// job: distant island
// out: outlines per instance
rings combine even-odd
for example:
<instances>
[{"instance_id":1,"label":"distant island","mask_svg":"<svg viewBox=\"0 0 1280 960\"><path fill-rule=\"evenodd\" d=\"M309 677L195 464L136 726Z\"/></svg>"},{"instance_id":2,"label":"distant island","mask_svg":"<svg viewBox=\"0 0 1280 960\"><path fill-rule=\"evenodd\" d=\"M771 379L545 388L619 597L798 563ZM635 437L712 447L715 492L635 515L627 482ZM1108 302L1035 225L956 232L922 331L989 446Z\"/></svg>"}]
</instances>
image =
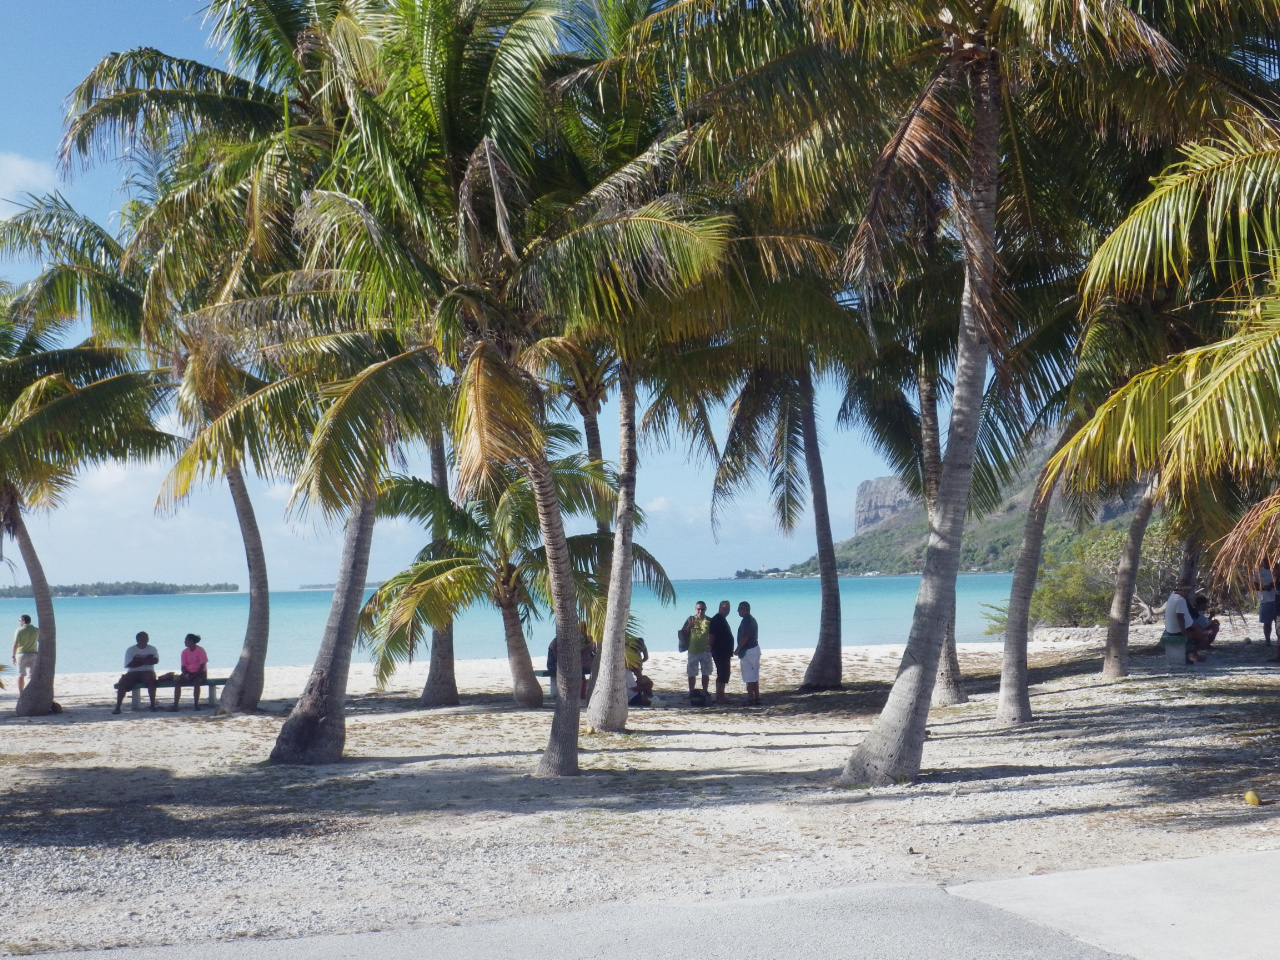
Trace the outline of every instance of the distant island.
<instances>
[{"instance_id":1,"label":"distant island","mask_svg":"<svg viewBox=\"0 0 1280 960\"><path fill-rule=\"evenodd\" d=\"M303 584L299 586L298 590L334 590L337 584L331 583L325 584ZM365 585L365 589L377 589L382 585L382 581L367 581Z\"/></svg>"},{"instance_id":2,"label":"distant island","mask_svg":"<svg viewBox=\"0 0 1280 960\"><path fill-rule=\"evenodd\" d=\"M123 582L64 585L54 585L49 588L53 597L87 597L230 593L239 592L239 585L232 583L202 584L178 584L128 581ZM31 598L33 594L30 585L0 588L0 599Z\"/></svg>"}]
</instances>

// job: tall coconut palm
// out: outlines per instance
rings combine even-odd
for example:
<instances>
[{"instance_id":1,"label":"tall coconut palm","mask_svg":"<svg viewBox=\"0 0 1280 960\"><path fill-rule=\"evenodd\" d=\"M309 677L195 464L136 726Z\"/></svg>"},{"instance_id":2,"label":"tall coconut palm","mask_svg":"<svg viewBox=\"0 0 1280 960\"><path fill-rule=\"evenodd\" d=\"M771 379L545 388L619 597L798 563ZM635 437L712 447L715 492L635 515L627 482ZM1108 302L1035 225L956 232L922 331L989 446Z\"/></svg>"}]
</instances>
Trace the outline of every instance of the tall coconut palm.
<instances>
[{"instance_id":1,"label":"tall coconut palm","mask_svg":"<svg viewBox=\"0 0 1280 960\"><path fill-rule=\"evenodd\" d=\"M670 167L670 148L594 179L589 190L565 190L550 148L545 79L563 45L564 12L554 4L482 3L464 10L439 1L397 4L382 26L380 63L388 78L377 103L390 135L384 140L354 129L343 147L344 164L310 203L305 229L318 261L344 275L371 315L391 311L411 323L416 317L426 345L455 370L453 429L460 497L464 498L505 465L515 465L530 479L545 546L561 664L566 676L578 668L578 622L573 569L546 447L546 385L535 374L542 367L541 340L609 315L625 316L639 289L673 289L696 281L717 264L726 234L724 221L699 216L659 193L651 175ZM579 702L562 688L540 774L555 776L576 773ZM364 435L376 435L382 418L400 416L390 403L366 416Z\"/></svg>"},{"instance_id":2,"label":"tall coconut palm","mask_svg":"<svg viewBox=\"0 0 1280 960\"><path fill-rule=\"evenodd\" d=\"M949 197L964 267L953 393L936 512L907 650L887 708L847 765L849 783L884 783L916 775L937 662L953 602L961 536L989 362L1003 356L1005 310L1002 253L1021 246L1043 226L1041 201L1059 192L1022 176L1027 136L1082 112L1096 120L1091 136L1110 131L1171 143L1185 127L1178 107L1188 97L1216 86L1210 109L1228 113L1239 106L1218 76L1238 74L1232 62L1241 35L1266 29L1266 6L1215 3L1200 4L1191 20L1164 10L1150 11L1154 24L1126 4L1089 4L1086 17L1051 2L1015 8L998 3L948 7L944 17L923 5L815 3L799 9L734 4L710 14L678 7L649 33L652 44L672 34L682 56L697 47L707 54L682 60L722 74L695 93L710 152L756 159L734 182L769 200L793 219L841 217L859 222L848 256L848 279L865 291L899 268L892 248L914 219L928 214L928 197ZM1181 60L1163 33L1194 23L1180 38L1204 69L1179 72ZM1039 82L1051 79L1057 95L1038 96ZM864 182L850 171L870 171Z\"/></svg>"},{"instance_id":3,"label":"tall coconut palm","mask_svg":"<svg viewBox=\"0 0 1280 960\"><path fill-rule=\"evenodd\" d=\"M152 417L165 401L165 378L150 371L136 370L126 349L90 346L57 347L57 324L34 323L24 311L31 289L20 289L5 303L0 323L0 509L0 526L17 542L31 582L40 635L36 668L16 704L18 716L42 716L52 711L57 650L56 622L49 586L25 520L30 509L55 506L73 484L78 469L111 461L161 456L173 451L177 439L155 428Z\"/></svg>"},{"instance_id":4,"label":"tall coconut palm","mask_svg":"<svg viewBox=\"0 0 1280 960\"><path fill-rule=\"evenodd\" d=\"M176 357L179 370L202 372L201 377L184 376L183 411L197 432L225 411L228 394L239 396L254 389L253 376L214 349L226 340L207 324L184 331L177 318L251 294L264 276L292 265L294 211L300 197L326 169L340 130L348 124L360 127L364 115L350 105L366 96L360 82L370 49L366 20L372 10L361 2L315 5L303 0L215 0L206 8L214 43L222 48L230 69L220 69L144 47L105 57L72 94L62 159L68 166L121 152L134 155L156 141L174 146L179 169L165 171L168 189L150 199L127 258L146 272L142 334L161 355ZM220 700L225 711L254 710L260 697L269 627L269 594L260 535L245 484L243 459L221 459L245 545L250 587L250 611L242 653ZM191 476L172 475L161 501L170 507L189 491Z\"/></svg>"},{"instance_id":5,"label":"tall coconut palm","mask_svg":"<svg viewBox=\"0 0 1280 960\"><path fill-rule=\"evenodd\" d=\"M547 601L545 552L541 550L536 510L527 478L508 472L464 505L457 506L434 485L413 477L392 477L379 493L379 515L415 518L431 526L443 523L448 531L446 550L438 551L434 543L422 551L413 565L385 582L367 604L362 624L374 652L375 672L380 681L389 676L396 663L412 658L425 625L441 619L450 620L471 604L488 600L502 615L515 701L523 707L541 707L543 690L534 675L523 626ZM572 458L551 461L562 506L566 513L598 514L603 503L616 499L597 466ZM576 568L584 578L611 537L586 534L568 537ZM657 563L643 550L636 551L634 573L671 603L674 591ZM596 591L579 581L587 593Z\"/></svg>"}]
</instances>

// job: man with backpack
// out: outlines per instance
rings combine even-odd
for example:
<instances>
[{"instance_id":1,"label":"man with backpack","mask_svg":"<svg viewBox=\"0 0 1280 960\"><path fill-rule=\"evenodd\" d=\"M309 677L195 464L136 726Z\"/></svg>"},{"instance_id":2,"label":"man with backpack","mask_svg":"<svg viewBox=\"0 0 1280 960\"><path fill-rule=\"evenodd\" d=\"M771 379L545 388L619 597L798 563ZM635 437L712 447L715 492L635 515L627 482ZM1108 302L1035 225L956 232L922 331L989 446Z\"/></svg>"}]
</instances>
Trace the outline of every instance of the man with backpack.
<instances>
[{"instance_id":1,"label":"man with backpack","mask_svg":"<svg viewBox=\"0 0 1280 960\"><path fill-rule=\"evenodd\" d=\"M709 692L709 681L713 662L710 646L710 621L706 616L706 602L698 601L695 605L695 615L688 618L679 632L680 647L687 652L687 673L691 705L705 706ZM701 693L699 697L696 685L696 680L699 669L701 673Z\"/></svg>"}]
</instances>

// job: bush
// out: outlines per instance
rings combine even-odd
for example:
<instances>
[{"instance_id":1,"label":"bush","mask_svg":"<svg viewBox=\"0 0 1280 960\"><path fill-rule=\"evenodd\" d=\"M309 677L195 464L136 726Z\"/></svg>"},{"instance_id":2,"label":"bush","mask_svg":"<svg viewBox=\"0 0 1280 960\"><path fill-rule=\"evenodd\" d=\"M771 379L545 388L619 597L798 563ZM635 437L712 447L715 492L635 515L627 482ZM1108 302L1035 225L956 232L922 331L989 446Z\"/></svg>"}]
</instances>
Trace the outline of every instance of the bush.
<instances>
[{"instance_id":1,"label":"bush","mask_svg":"<svg viewBox=\"0 0 1280 960\"><path fill-rule=\"evenodd\" d=\"M1113 523L1099 526L1083 533L1070 546L1068 556L1046 555L1032 600L1030 613L1033 623L1049 626L1089 626L1105 624L1108 620L1116 570L1128 529ZM1181 544L1169 537L1167 523L1163 518L1157 518L1149 526L1143 542L1135 596L1153 607L1161 606L1175 585L1181 563Z\"/></svg>"}]
</instances>

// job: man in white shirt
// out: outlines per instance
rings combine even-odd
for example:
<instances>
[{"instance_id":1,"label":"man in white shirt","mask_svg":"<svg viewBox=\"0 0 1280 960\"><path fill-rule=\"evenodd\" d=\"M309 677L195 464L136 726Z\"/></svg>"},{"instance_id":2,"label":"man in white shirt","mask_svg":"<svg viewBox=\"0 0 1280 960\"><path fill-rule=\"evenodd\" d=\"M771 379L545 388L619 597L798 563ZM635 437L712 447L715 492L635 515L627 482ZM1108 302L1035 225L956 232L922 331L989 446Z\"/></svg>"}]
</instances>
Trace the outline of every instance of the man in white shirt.
<instances>
[{"instance_id":1,"label":"man in white shirt","mask_svg":"<svg viewBox=\"0 0 1280 960\"><path fill-rule=\"evenodd\" d=\"M1252 579L1252 587L1258 593L1259 609L1259 621L1262 625L1266 645L1270 645L1273 625L1276 615L1276 603L1277 597L1275 580L1269 562L1269 558L1264 557L1259 568Z\"/></svg>"},{"instance_id":2,"label":"man in white shirt","mask_svg":"<svg viewBox=\"0 0 1280 960\"><path fill-rule=\"evenodd\" d=\"M1182 579L1178 581L1174 592L1170 594L1165 606L1165 631L1161 641L1166 644L1173 642L1182 644L1186 654L1186 662L1190 664L1200 660L1192 651L1189 642L1191 638L1189 629L1194 622L1186 598L1192 588L1190 580Z\"/></svg>"},{"instance_id":3,"label":"man in white shirt","mask_svg":"<svg viewBox=\"0 0 1280 960\"><path fill-rule=\"evenodd\" d=\"M157 678L154 667L158 662L158 652L149 642L149 638L147 632L138 632L135 645L127 649L124 656L124 664L125 672L117 686L117 702L112 714L120 714L124 696L140 684L146 684L149 692L151 711L156 711Z\"/></svg>"}]
</instances>

